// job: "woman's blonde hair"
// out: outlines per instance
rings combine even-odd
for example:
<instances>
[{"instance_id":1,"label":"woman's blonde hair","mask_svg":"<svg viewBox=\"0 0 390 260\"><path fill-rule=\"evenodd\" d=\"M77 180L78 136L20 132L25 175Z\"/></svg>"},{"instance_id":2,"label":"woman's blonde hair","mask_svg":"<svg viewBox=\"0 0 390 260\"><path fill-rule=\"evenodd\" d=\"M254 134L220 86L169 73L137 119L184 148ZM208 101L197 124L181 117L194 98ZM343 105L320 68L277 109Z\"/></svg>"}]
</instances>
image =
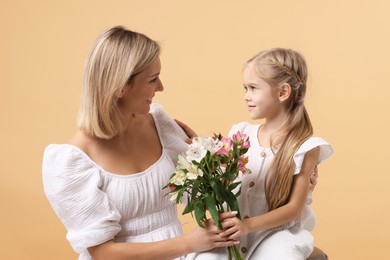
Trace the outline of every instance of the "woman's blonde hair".
<instances>
[{"instance_id":1,"label":"woman's blonde hair","mask_svg":"<svg viewBox=\"0 0 390 260\"><path fill-rule=\"evenodd\" d=\"M283 123L276 133L271 138L271 147L275 153L275 157L267 173L265 183L265 192L269 210L275 209L287 203L290 195L295 167L293 156L305 140L307 140L313 133L312 125L308 114L304 105L304 98L306 93L307 67L304 57L299 53L290 49L276 48L260 52L246 63L254 65L259 76L273 87L277 88L286 83L291 86L291 95L287 101L288 109L287 115Z\"/></svg>"},{"instance_id":2,"label":"woman's blonde hair","mask_svg":"<svg viewBox=\"0 0 390 260\"><path fill-rule=\"evenodd\" d=\"M146 67L152 63L154 59L160 55L160 47L158 43L143 34L131 31L121 26L116 26L105 31L96 39L87 59L84 72L83 89L79 114L77 122L77 127L88 135L108 139L114 137L121 130L121 117L117 103L123 89L130 81L133 77L143 71Z\"/></svg>"}]
</instances>

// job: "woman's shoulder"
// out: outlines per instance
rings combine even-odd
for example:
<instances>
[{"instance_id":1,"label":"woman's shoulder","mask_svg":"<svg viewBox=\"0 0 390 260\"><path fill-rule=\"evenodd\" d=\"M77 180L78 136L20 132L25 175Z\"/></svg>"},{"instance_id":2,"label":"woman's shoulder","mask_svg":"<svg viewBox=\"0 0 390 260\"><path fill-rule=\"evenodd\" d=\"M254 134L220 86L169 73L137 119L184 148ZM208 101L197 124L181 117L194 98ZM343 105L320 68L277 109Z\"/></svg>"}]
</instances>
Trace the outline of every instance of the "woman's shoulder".
<instances>
[{"instance_id":1,"label":"woman's shoulder","mask_svg":"<svg viewBox=\"0 0 390 260\"><path fill-rule=\"evenodd\" d=\"M67 164L67 167L84 165L93 166L94 164L85 152L78 147L72 144L50 144L44 149L43 162L43 166L50 166L55 168L58 167L62 167Z\"/></svg>"},{"instance_id":2,"label":"woman's shoulder","mask_svg":"<svg viewBox=\"0 0 390 260\"><path fill-rule=\"evenodd\" d=\"M88 144L91 140L87 138L81 133L78 132L70 139L68 143L60 144L50 144L45 148L43 156L43 173L44 177L51 175L61 175L65 174L69 176L81 173L86 174L92 170L96 170L98 167L92 160L88 155L87 151L88 149Z\"/></svg>"}]
</instances>

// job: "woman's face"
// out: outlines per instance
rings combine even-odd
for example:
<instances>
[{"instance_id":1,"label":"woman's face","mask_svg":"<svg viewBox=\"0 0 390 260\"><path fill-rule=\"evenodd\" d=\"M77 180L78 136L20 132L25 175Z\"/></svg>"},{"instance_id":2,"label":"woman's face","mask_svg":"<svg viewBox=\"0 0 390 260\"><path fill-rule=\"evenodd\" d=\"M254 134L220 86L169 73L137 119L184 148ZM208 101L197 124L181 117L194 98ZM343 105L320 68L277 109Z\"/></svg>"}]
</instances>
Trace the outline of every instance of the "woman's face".
<instances>
[{"instance_id":1,"label":"woman's face","mask_svg":"<svg viewBox=\"0 0 390 260\"><path fill-rule=\"evenodd\" d=\"M160 80L159 76L161 69L161 64L160 59L158 56L145 70L140 73L133 78L130 83L124 89L123 96L119 100L119 107L127 112L137 114L145 114L149 112L152 101L154 96L157 91L163 91L164 88Z\"/></svg>"}]
</instances>

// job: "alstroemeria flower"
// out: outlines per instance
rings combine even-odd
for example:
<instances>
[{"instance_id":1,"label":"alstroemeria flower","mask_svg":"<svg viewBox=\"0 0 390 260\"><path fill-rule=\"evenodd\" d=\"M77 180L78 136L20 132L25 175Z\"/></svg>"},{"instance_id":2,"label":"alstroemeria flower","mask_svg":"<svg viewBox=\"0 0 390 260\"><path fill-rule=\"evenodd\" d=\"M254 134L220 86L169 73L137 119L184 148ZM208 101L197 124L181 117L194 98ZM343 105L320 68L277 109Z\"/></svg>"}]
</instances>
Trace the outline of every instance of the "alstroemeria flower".
<instances>
[{"instance_id":1,"label":"alstroemeria flower","mask_svg":"<svg viewBox=\"0 0 390 260\"><path fill-rule=\"evenodd\" d=\"M187 170L189 169L191 164L186 159L186 158L181 155L178 155L177 167L175 168L183 170L185 169Z\"/></svg>"},{"instance_id":2,"label":"alstroemeria flower","mask_svg":"<svg viewBox=\"0 0 390 260\"><path fill-rule=\"evenodd\" d=\"M233 139L235 139L236 140L238 144L242 144L245 140L247 137L247 135L245 134L243 134L239 132L237 132L237 133L233 135Z\"/></svg>"},{"instance_id":3,"label":"alstroemeria flower","mask_svg":"<svg viewBox=\"0 0 390 260\"><path fill-rule=\"evenodd\" d=\"M242 144L242 148L247 149L249 149L250 145L250 141L248 140L249 141L244 141Z\"/></svg>"},{"instance_id":4,"label":"alstroemeria flower","mask_svg":"<svg viewBox=\"0 0 390 260\"><path fill-rule=\"evenodd\" d=\"M216 154L219 155L223 154L224 155L228 156L230 151L232 147L232 140L229 138L225 138L225 137L221 139L221 140L223 144L223 145L220 150L217 151Z\"/></svg>"},{"instance_id":5,"label":"alstroemeria flower","mask_svg":"<svg viewBox=\"0 0 390 260\"><path fill-rule=\"evenodd\" d=\"M246 168L246 164L248 163L248 157L245 156L241 156L238 160L237 165L237 169L244 174L246 173L250 173L250 170Z\"/></svg>"},{"instance_id":6,"label":"alstroemeria flower","mask_svg":"<svg viewBox=\"0 0 390 260\"><path fill-rule=\"evenodd\" d=\"M186 153L186 158L189 162L194 161L199 162L205 157L207 153L207 149L199 142L200 138L199 140L196 136L193 140L192 144L189 146L189 150Z\"/></svg>"},{"instance_id":7,"label":"alstroemeria flower","mask_svg":"<svg viewBox=\"0 0 390 260\"><path fill-rule=\"evenodd\" d=\"M198 178L198 176L203 176L203 171L194 165L190 165L192 166L188 169L187 176L187 178L190 180L194 180Z\"/></svg>"},{"instance_id":8,"label":"alstroemeria flower","mask_svg":"<svg viewBox=\"0 0 390 260\"><path fill-rule=\"evenodd\" d=\"M216 152L220 150L223 145L223 142L215 138L209 137L206 138L202 140L204 141L202 143L205 148L211 153L211 155L215 154Z\"/></svg>"},{"instance_id":9,"label":"alstroemeria flower","mask_svg":"<svg viewBox=\"0 0 390 260\"><path fill-rule=\"evenodd\" d=\"M175 202L176 202L178 194L178 192L173 192L175 193L171 193L170 201Z\"/></svg>"},{"instance_id":10,"label":"alstroemeria flower","mask_svg":"<svg viewBox=\"0 0 390 260\"><path fill-rule=\"evenodd\" d=\"M172 183L178 186L180 186L184 185L185 181L186 181L187 177L184 171L182 170L177 170L173 173L175 173L175 176L172 177L170 181L170 183Z\"/></svg>"}]
</instances>

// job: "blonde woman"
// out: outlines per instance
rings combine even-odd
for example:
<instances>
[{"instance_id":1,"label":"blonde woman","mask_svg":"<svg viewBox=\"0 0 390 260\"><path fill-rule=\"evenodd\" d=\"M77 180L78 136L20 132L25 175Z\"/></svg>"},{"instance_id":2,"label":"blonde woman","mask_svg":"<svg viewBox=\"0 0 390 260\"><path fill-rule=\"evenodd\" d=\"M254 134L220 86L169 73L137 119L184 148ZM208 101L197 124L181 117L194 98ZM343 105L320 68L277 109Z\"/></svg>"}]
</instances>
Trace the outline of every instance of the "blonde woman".
<instances>
[{"instance_id":1,"label":"blonde woman","mask_svg":"<svg viewBox=\"0 0 390 260\"><path fill-rule=\"evenodd\" d=\"M170 175L175 169L174 158L187 149L186 135L178 125L157 105L152 105L153 97L164 89L159 77L161 68L159 45L145 35L128 30L123 27L114 27L102 33L95 42L88 57L85 69L81 106L77 124L78 130L67 144L51 144L45 149L43 161L43 180L45 193L54 210L67 229L67 239L82 260L89 259L166 259L179 258L191 252L208 250L217 247L231 246L238 241L227 241L218 234L222 232L213 226L209 230L198 228L186 235L182 235L182 231L175 207L161 189L168 181Z\"/></svg>"}]
</instances>

